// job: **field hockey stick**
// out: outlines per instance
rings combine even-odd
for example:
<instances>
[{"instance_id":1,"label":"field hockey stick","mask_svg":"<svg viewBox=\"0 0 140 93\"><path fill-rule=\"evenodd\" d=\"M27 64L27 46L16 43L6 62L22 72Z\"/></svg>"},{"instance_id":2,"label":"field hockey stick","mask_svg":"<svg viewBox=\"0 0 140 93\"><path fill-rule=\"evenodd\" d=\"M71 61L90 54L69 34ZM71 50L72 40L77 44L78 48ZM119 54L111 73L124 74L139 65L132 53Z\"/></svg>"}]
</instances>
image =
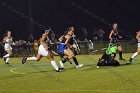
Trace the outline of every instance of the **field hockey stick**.
<instances>
[{"instance_id":1,"label":"field hockey stick","mask_svg":"<svg viewBox=\"0 0 140 93\"><path fill-rule=\"evenodd\" d=\"M133 43L128 44L130 45L134 45L138 43L139 42L135 42Z\"/></svg>"},{"instance_id":2,"label":"field hockey stick","mask_svg":"<svg viewBox=\"0 0 140 93\"><path fill-rule=\"evenodd\" d=\"M59 56L60 56L61 61L62 60L65 59L63 60L67 59L61 56L59 55L61 54L56 53L55 51L51 51L52 53L58 56ZM68 60L68 63L69 61L71 65L72 63L72 62Z\"/></svg>"},{"instance_id":3,"label":"field hockey stick","mask_svg":"<svg viewBox=\"0 0 140 93\"><path fill-rule=\"evenodd\" d=\"M60 58L61 60L65 60L67 58L62 57L61 55ZM69 60L67 61L71 64L73 63Z\"/></svg>"}]
</instances>

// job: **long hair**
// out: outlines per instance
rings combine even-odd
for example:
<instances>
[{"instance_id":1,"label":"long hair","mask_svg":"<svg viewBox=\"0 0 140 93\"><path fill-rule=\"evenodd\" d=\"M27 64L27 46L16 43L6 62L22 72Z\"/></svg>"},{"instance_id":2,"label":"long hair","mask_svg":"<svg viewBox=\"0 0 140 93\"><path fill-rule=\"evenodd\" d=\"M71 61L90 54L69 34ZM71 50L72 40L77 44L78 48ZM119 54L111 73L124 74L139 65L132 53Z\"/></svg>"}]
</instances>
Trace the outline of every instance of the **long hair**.
<instances>
[{"instance_id":1,"label":"long hair","mask_svg":"<svg viewBox=\"0 0 140 93\"><path fill-rule=\"evenodd\" d=\"M73 29L75 27L72 26L68 27L68 28L65 32L67 33Z\"/></svg>"},{"instance_id":2,"label":"long hair","mask_svg":"<svg viewBox=\"0 0 140 93\"><path fill-rule=\"evenodd\" d=\"M3 38L9 35L8 34L9 31L5 31L7 32L3 35ZM10 31L10 32L11 32L12 31Z\"/></svg>"},{"instance_id":3,"label":"long hair","mask_svg":"<svg viewBox=\"0 0 140 93\"><path fill-rule=\"evenodd\" d=\"M118 24L117 23L113 23L112 28L115 32L116 31L118 30ZM114 25L117 25L117 29L114 29Z\"/></svg>"}]
</instances>

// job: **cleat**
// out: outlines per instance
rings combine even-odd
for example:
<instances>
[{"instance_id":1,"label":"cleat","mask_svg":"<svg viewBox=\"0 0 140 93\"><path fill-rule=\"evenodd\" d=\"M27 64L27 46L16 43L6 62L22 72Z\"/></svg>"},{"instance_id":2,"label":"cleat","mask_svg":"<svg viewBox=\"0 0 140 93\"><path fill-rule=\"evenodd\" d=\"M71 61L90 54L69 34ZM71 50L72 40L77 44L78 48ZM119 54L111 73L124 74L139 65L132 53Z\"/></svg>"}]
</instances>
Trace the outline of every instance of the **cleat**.
<instances>
[{"instance_id":1,"label":"cleat","mask_svg":"<svg viewBox=\"0 0 140 93\"><path fill-rule=\"evenodd\" d=\"M60 68L55 72L62 72L64 68Z\"/></svg>"},{"instance_id":2,"label":"cleat","mask_svg":"<svg viewBox=\"0 0 140 93\"><path fill-rule=\"evenodd\" d=\"M126 60L122 58L118 59L121 61L125 61Z\"/></svg>"},{"instance_id":3,"label":"cleat","mask_svg":"<svg viewBox=\"0 0 140 93\"><path fill-rule=\"evenodd\" d=\"M4 64L10 64L8 62Z\"/></svg>"},{"instance_id":4,"label":"cleat","mask_svg":"<svg viewBox=\"0 0 140 93\"><path fill-rule=\"evenodd\" d=\"M131 63L133 59L131 57L129 60L130 64Z\"/></svg>"},{"instance_id":5,"label":"cleat","mask_svg":"<svg viewBox=\"0 0 140 93\"><path fill-rule=\"evenodd\" d=\"M27 57L23 57L22 62L22 64L26 63L27 59Z\"/></svg>"},{"instance_id":6,"label":"cleat","mask_svg":"<svg viewBox=\"0 0 140 93\"><path fill-rule=\"evenodd\" d=\"M58 68L63 71L65 69L63 68Z\"/></svg>"},{"instance_id":7,"label":"cleat","mask_svg":"<svg viewBox=\"0 0 140 93\"><path fill-rule=\"evenodd\" d=\"M83 67L83 64L78 64L80 65L76 66L76 68L80 68Z\"/></svg>"}]
</instances>

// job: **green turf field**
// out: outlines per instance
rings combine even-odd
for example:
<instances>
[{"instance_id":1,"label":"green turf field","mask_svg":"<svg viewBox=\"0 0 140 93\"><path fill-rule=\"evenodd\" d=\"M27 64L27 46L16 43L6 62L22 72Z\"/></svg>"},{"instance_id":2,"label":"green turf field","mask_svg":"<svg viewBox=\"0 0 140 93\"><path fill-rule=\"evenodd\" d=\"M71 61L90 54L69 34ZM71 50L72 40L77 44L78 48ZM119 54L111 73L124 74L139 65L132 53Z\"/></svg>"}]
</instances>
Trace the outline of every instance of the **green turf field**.
<instances>
[{"instance_id":1,"label":"green turf field","mask_svg":"<svg viewBox=\"0 0 140 93\"><path fill-rule=\"evenodd\" d=\"M64 72L59 73L55 72L51 65L46 58L44 58L39 62L29 62L25 64L21 64L21 58L12 58L10 63L12 64L8 65L7 65L3 63L3 59L0 59L0 93L140 93L140 57L138 56L134 61L134 63L130 64L126 64L129 63L127 60L125 62L121 62L122 66L116 67L101 67L98 69L96 68L96 64L98 60L98 58L102 56L100 55L79 55L77 57L79 61L79 62L84 64L84 66L85 67L76 69L74 63L72 65L68 63L65 64L65 68ZM131 54L124 54L124 58L129 59L129 58ZM59 59L60 58L56 57L55 58L58 64Z\"/></svg>"}]
</instances>

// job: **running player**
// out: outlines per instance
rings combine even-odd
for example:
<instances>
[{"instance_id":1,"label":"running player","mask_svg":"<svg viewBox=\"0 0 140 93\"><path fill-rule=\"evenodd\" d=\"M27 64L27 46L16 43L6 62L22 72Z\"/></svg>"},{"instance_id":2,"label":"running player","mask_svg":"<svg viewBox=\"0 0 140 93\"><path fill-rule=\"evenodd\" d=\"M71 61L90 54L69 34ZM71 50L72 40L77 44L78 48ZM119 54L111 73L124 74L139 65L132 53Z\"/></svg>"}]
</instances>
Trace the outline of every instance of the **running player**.
<instances>
[{"instance_id":1,"label":"running player","mask_svg":"<svg viewBox=\"0 0 140 93\"><path fill-rule=\"evenodd\" d=\"M4 61L6 64L9 64L9 60L11 55L12 55L12 47L11 46L13 42L13 37L11 35L11 31L7 31L6 35L4 37L2 42L4 43L4 47L6 54L4 57L3 55Z\"/></svg>"},{"instance_id":2,"label":"running player","mask_svg":"<svg viewBox=\"0 0 140 93\"><path fill-rule=\"evenodd\" d=\"M67 29L72 28L73 30L72 37L69 42L69 44L73 47L70 47L74 54L76 55L79 50L80 52L80 49L78 43L76 39L76 35L74 33L75 29L74 31L74 27L70 27Z\"/></svg>"},{"instance_id":3,"label":"running player","mask_svg":"<svg viewBox=\"0 0 140 93\"><path fill-rule=\"evenodd\" d=\"M122 38L119 34L118 30L118 26L117 23L114 23L113 26L113 30L112 28L110 35L109 33L109 37L110 41L117 42L118 49L119 53L119 60L124 61L125 60L122 56L122 46L118 43L118 39L121 38Z\"/></svg>"},{"instance_id":4,"label":"running player","mask_svg":"<svg viewBox=\"0 0 140 93\"><path fill-rule=\"evenodd\" d=\"M46 42L48 37L49 31L51 30L45 30L45 32L40 39L40 45L38 51L37 57L23 57L22 61L22 65L23 64L28 61L38 61L44 56L48 58L51 62L52 66L54 67L57 72L61 72L63 70L59 68L58 67L53 57L50 52L49 50L48 52L49 47Z\"/></svg>"},{"instance_id":5,"label":"running player","mask_svg":"<svg viewBox=\"0 0 140 93\"><path fill-rule=\"evenodd\" d=\"M137 47L137 52L136 52L130 57L129 62L132 62L133 59L140 54L140 31L138 31L136 36L137 42L138 40Z\"/></svg>"},{"instance_id":6,"label":"running player","mask_svg":"<svg viewBox=\"0 0 140 93\"><path fill-rule=\"evenodd\" d=\"M61 40L60 47L59 48L59 52L62 58L64 55L69 56L65 59L60 61L60 64L63 69L64 67L64 63L70 60L71 59L73 59L74 63L75 61L76 67L77 68L79 68L83 66L83 64L79 64L76 57L70 48L73 46L69 44L71 43L70 42L71 38L74 38L72 37L74 29L73 27L69 27L67 30L66 34L62 36L59 40Z\"/></svg>"}]
</instances>

